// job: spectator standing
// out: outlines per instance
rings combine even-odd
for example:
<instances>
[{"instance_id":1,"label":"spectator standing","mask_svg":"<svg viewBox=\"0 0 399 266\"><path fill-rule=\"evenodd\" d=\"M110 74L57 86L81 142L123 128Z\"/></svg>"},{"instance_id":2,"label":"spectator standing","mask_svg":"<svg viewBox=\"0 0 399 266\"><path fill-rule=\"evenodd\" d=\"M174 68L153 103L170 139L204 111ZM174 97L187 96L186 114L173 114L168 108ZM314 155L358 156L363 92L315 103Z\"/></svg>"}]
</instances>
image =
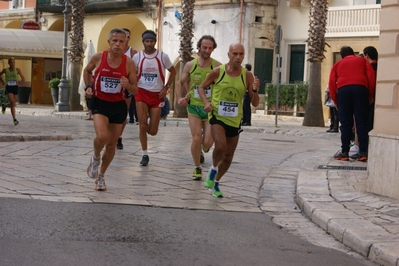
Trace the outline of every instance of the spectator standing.
<instances>
[{"instance_id":1,"label":"spectator standing","mask_svg":"<svg viewBox=\"0 0 399 266\"><path fill-rule=\"evenodd\" d=\"M341 150L334 155L335 160L349 161L349 155L348 155L354 120L354 116L356 121L356 126L359 142L359 151L356 155L356 160L361 161L367 161L368 151L368 132L367 127L369 102L374 101L375 79L375 74L373 69L366 59L355 55L353 49L348 46L343 46L340 50L341 60L334 64L331 70L329 80L329 89L330 95L338 109L340 124L341 122Z\"/></svg>"},{"instance_id":2,"label":"spectator standing","mask_svg":"<svg viewBox=\"0 0 399 266\"><path fill-rule=\"evenodd\" d=\"M251 102L248 91L247 91L244 96L243 105L243 117L242 126L251 126ZM249 64L245 64L245 68L249 71L253 70L252 69L252 65L248 63Z\"/></svg>"},{"instance_id":3,"label":"spectator standing","mask_svg":"<svg viewBox=\"0 0 399 266\"><path fill-rule=\"evenodd\" d=\"M371 65L375 72L375 75L377 75L378 53L377 49L375 47L371 46L368 46L363 49L363 53L364 57ZM369 114L368 127L368 131L370 131L373 129L374 117L375 102L374 101L370 103L369 108ZM374 100L375 98L375 90L374 92Z\"/></svg>"}]
</instances>

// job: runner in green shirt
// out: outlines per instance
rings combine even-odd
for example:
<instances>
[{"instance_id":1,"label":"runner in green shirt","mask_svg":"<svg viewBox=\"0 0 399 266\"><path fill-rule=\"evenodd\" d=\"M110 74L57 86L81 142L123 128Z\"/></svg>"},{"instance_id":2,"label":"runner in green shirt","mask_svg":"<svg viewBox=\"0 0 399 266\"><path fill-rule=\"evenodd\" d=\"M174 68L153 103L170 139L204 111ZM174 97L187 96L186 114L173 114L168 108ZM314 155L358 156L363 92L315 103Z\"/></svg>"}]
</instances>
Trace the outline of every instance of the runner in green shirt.
<instances>
[{"instance_id":1,"label":"runner in green shirt","mask_svg":"<svg viewBox=\"0 0 399 266\"><path fill-rule=\"evenodd\" d=\"M256 78L241 65L245 55L244 45L236 43L230 45L228 54L229 62L214 69L207 76L204 82L202 82L198 89L199 94L204 104L204 110L209 113L209 120L211 127L211 132L215 145L212 156L212 166L209 171L206 179L204 183L207 188L212 191L212 195L216 197L223 197L223 193L219 190L219 182L222 177L230 167L239 138L239 134L242 132L241 125L243 100L245 92L248 90L252 105L256 107L259 103L258 86L259 88L259 79ZM204 89L213 84L212 89L212 97L209 102Z\"/></svg>"},{"instance_id":2,"label":"runner in green shirt","mask_svg":"<svg viewBox=\"0 0 399 266\"><path fill-rule=\"evenodd\" d=\"M210 148L213 144L213 140L211 135L207 112L204 109L204 104L198 93L198 87L210 71L221 64L221 63L210 57L212 53L217 46L216 42L212 36L208 35L203 35L197 43L198 57L187 63L186 64L180 77L180 85L176 91L176 96L179 105L187 107L189 124L192 137L191 152L195 168L191 177L195 180L200 180L202 177L202 171L201 164L205 161L201 149L201 145L204 152L208 152ZM211 97L211 91L209 86L206 90L206 96L209 100ZM184 93L185 97L181 97Z\"/></svg>"},{"instance_id":3,"label":"runner in green shirt","mask_svg":"<svg viewBox=\"0 0 399 266\"><path fill-rule=\"evenodd\" d=\"M7 94L9 101L9 106L11 110L12 118L13 116L14 125L18 125L19 123L17 119L16 118L16 113L15 109L17 100L18 90L18 86L19 84L24 82L25 78L20 69L15 67L15 59L12 57L8 59L9 68L5 68L0 72L0 82L5 85L6 85L5 89L5 93ZM4 104L2 104L2 113L5 114L6 108L7 106ZM1 77L4 73L5 75L5 82ZM21 80L18 80L18 75L20 76Z\"/></svg>"}]
</instances>

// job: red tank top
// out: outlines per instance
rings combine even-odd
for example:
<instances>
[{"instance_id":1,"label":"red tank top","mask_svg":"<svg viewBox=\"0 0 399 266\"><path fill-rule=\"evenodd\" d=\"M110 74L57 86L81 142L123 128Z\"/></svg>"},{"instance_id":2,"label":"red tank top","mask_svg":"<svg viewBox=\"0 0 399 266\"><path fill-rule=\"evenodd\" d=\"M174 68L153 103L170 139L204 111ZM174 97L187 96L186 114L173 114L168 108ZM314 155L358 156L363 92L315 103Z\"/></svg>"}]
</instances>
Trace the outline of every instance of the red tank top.
<instances>
[{"instance_id":1,"label":"red tank top","mask_svg":"<svg viewBox=\"0 0 399 266\"><path fill-rule=\"evenodd\" d=\"M100 66L96 70L94 76L94 82L93 87L94 91L94 95L101 100L110 102L114 102L123 101L125 98L125 90L120 83L120 79L122 76L127 77L126 64L127 59L126 55L123 55L121 64L116 68L112 68L109 66L107 61L108 51L104 51L102 55Z\"/></svg>"}]
</instances>

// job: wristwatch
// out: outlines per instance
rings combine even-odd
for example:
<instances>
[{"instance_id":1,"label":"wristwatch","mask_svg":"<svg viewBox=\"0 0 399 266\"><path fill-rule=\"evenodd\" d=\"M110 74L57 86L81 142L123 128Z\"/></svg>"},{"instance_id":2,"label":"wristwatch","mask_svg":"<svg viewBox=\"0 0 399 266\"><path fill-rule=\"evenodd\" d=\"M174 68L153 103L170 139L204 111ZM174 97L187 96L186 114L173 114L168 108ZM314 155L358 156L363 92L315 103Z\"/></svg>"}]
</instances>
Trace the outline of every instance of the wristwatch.
<instances>
[{"instance_id":1,"label":"wristwatch","mask_svg":"<svg viewBox=\"0 0 399 266\"><path fill-rule=\"evenodd\" d=\"M258 93L258 89L253 89L251 90L255 93Z\"/></svg>"}]
</instances>

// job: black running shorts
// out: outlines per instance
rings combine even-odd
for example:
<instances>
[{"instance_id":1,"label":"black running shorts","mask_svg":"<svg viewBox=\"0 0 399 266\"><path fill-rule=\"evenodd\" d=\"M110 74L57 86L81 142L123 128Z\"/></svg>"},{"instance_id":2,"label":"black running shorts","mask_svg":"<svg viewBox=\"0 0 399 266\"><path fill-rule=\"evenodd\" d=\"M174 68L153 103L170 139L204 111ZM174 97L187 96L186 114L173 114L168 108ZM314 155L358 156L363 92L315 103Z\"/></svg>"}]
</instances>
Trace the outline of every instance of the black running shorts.
<instances>
[{"instance_id":1,"label":"black running shorts","mask_svg":"<svg viewBox=\"0 0 399 266\"><path fill-rule=\"evenodd\" d=\"M92 98L91 107L92 115L99 114L103 115L109 118L109 123L119 124L123 124L125 122L127 115L127 106L125 101L113 102L109 102L101 100L95 97Z\"/></svg>"}]
</instances>

